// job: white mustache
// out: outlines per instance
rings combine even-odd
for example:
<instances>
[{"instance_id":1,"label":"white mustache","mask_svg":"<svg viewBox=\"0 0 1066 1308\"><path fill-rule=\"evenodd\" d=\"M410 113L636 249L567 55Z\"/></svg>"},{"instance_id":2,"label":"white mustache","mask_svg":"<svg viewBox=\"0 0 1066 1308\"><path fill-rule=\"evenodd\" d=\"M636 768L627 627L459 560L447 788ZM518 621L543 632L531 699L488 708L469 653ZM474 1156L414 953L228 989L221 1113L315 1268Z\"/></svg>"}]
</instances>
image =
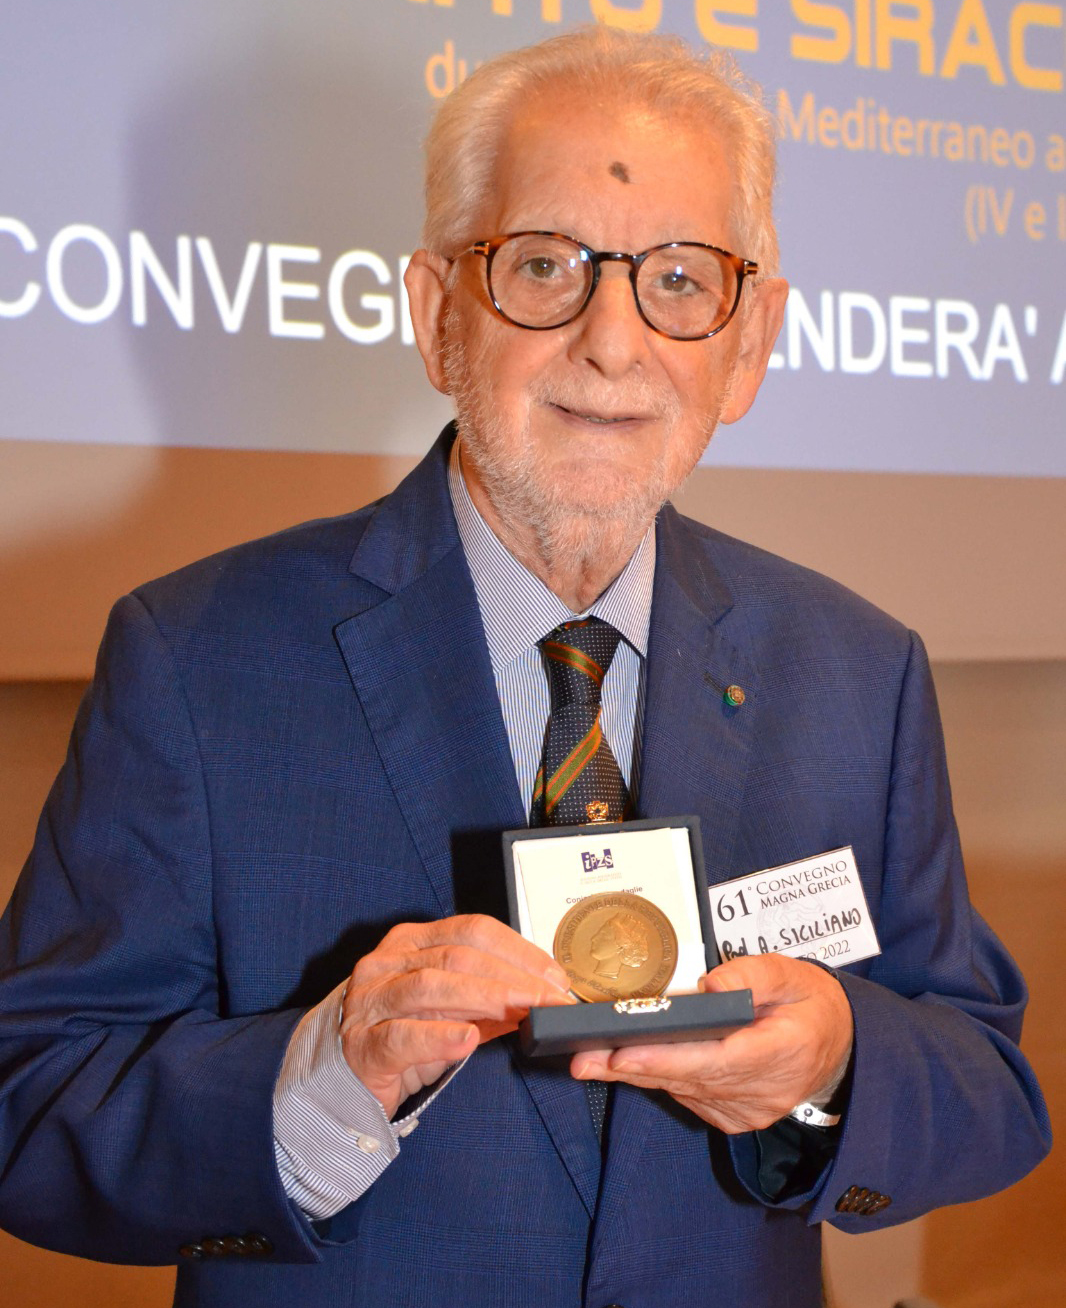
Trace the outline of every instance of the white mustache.
<instances>
[{"instance_id":1,"label":"white mustache","mask_svg":"<svg viewBox=\"0 0 1066 1308\"><path fill-rule=\"evenodd\" d=\"M679 415L680 403L676 394L668 388L656 384L645 378L627 381L616 387L606 388L602 384L546 379L539 379L530 386L530 398L536 403L552 405L580 414L588 414L606 417L631 417L672 419Z\"/></svg>"}]
</instances>

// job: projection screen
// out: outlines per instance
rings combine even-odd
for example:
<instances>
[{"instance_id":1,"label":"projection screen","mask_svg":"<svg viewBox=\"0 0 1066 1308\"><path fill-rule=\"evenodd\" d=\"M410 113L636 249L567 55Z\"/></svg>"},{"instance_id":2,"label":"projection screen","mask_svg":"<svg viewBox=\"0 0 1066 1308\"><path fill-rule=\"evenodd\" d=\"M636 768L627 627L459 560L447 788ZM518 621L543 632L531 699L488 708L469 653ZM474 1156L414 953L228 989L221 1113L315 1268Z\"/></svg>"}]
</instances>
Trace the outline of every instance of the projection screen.
<instances>
[{"instance_id":1,"label":"projection screen","mask_svg":"<svg viewBox=\"0 0 1066 1308\"><path fill-rule=\"evenodd\" d=\"M491 54L594 21L725 46L763 87L781 127L778 219L790 304L766 383L750 416L718 433L680 500L694 515L835 575L922 630L938 658L1063 657L1066 642L1062 607L1066 457L1066 4L976 0L617 0L227 0L7 3L0 56L0 387L0 579L4 586L0 677L84 676L109 602L128 586L198 555L298 519L351 509L387 489L428 445L451 411L423 378L400 280L421 228L420 143L435 104Z\"/></svg>"}]
</instances>

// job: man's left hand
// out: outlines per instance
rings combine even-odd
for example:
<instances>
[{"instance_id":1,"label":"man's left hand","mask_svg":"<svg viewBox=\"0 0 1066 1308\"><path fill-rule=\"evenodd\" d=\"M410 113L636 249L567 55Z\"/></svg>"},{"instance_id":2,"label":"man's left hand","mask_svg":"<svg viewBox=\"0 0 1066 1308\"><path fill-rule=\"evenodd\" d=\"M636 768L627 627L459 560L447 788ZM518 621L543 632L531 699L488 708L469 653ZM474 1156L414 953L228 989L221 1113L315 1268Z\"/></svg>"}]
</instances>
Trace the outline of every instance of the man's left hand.
<instances>
[{"instance_id":1,"label":"man's left hand","mask_svg":"<svg viewBox=\"0 0 1066 1308\"><path fill-rule=\"evenodd\" d=\"M752 989L756 1021L722 1040L580 1052L572 1059L571 1072L576 1078L627 1082L638 1087L664 1090L707 1122L730 1134L765 1128L788 1114L798 1103L826 1097L843 1076L850 1057L853 1029L850 1007L841 984L828 972L807 962L776 954L733 959L700 979L705 992Z\"/></svg>"}]
</instances>

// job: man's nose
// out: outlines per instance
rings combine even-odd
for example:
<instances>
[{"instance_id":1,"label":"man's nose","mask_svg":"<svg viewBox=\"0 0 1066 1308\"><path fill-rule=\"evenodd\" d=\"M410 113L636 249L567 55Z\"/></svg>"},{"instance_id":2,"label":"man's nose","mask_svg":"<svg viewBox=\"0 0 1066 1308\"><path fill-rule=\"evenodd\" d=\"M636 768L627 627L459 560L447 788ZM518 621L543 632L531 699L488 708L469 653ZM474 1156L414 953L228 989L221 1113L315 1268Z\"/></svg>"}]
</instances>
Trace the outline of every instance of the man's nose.
<instances>
[{"instance_id":1,"label":"man's nose","mask_svg":"<svg viewBox=\"0 0 1066 1308\"><path fill-rule=\"evenodd\" d=\"M650 330L639 314L627 265L623 263L604 263L601 268L599 281L590 301L576 323L579 329L570 350L575 360L590 364L608 378L621 377L646 360Z\"/></svg>"}]
</instances>

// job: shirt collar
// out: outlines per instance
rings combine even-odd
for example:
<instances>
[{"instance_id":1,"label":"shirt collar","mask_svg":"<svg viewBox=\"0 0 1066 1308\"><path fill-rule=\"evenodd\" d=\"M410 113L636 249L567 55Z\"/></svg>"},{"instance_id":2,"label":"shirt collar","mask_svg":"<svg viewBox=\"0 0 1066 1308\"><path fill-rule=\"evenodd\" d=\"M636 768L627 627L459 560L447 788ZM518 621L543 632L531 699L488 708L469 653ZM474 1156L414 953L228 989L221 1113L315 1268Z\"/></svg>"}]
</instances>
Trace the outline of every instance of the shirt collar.
<instances>
[{"instance_id":1,"label":"shirt collar","mask_svg":"<svg viewBox=\"0 0 1066 1308\"><path fill-rule=\"evenodd\" d=\"M655 526L650 526L621 573L585 613L576 614L506 549L475 507L462 474L459 438L451 449L448 472L449 489L458 530L479 603L492 665L496 673L521 655L559 623L591 615L611 623L641 656L646 658L655 564Z\"/></svg>"}]
</instances>

